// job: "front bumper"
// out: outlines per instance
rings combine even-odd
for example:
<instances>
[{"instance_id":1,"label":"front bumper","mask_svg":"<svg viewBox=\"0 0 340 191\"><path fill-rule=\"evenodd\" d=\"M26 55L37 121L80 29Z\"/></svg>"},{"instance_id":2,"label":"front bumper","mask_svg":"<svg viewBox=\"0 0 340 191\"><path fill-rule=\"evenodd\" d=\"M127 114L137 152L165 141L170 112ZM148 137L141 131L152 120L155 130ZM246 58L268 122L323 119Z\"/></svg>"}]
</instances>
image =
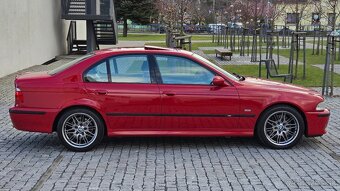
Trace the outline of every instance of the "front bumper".
<instances>
[{"instance_id":1,"label":"front bumper","mask_svg":"<svg viewBox=\"0 0 340 191\"><path fill-rule=\"evenodd\" d=\"M10 116L14 127L19 130L26 131L35 132L50 133L52 132L54 120L57 114L57 110L53 109L51 109L21 108L14 107L9 109Z\"/></svg>"},{"instance_id":2,"label":"front bumper","mask_svg":"<svg viewBox=\"0 0 340 191\"><path fill-rule=\"evenodd\" d=\"M329 119L330 115L330 111L327 109L326 109L322 111L308 112L306 112L306 117L308 128L306 134L306 136L311 137L316 136L320 136L326 133L326 129Z\"/></svg>"}]
</instances>

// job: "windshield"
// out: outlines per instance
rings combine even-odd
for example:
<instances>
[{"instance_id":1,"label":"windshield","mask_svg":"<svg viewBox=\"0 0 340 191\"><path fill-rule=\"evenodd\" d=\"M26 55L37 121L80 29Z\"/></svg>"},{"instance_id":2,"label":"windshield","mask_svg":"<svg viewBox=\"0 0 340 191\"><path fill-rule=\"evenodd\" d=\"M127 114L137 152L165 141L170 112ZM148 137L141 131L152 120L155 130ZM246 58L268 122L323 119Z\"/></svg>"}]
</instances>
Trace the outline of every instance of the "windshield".
<instances>
[{"instance_id":1,"label":"windshield","mask_svg":"<svg viewBox=\"0 0 340 191\"><path fill-rule=\"evenodd\" d=\"M211 66L215 69L219 71L225 75L229 78L234 79L232 80L240 81L238 80L240 79L235 76L229 73L220 67L214 64L208 60L199 55L194 53L193 56L198 59L202 61L210 66Z\"/></svg>"},{"instance_id":2,"label":"windshield","mask_svg":"<svg viewBox=\"0 0 340 191\"><path fill-rule=\"evenodd\" d=\"M49 75L54 75L61 72L74 65L84 60L93 56L94 55L92 52L91 54L87 54L81 57L71 61L72 62L69 62L58 67L48 72Z\"/></svg>"}]
</instances>

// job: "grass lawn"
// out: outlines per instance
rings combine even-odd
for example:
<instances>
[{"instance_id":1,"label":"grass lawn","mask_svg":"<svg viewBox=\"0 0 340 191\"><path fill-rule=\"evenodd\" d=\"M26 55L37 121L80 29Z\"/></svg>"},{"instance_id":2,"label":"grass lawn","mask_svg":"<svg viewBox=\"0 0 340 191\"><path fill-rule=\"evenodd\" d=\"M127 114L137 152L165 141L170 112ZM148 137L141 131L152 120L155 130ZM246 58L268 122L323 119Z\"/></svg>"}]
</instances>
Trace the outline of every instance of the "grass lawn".
<instances>
[{"instance_id":1,"label":"grass lawn","mask_svg":"<svg viewBox=\"0 0 340 191\"><path fill-rule=\"evenodd\" d=\"M130 33L129 35L129 32L127 37L123 37L123 35L121 34L118 35L118 39L122 41L165 41L165 34L153 34L149 33L143 34L137 33L139 34ZM212 36L210 35L192 35L192 39L193 41L198 40L212 40Z\"/></svg>"},{"instance_id":2,"label":"grass lawn","mask_svg":"<svg viewBox=\"0 0 340 191\"><path fill-rule=\"evenodd\" d=\"M298 73L298 77L297 79L293 79L293 84L299 85L307 87L318 87L322 86L323 78L323 70L320 69L310 65L307 65L306 70L306 78L304 81L302 78L302 66L299 66ZM230 73L237 73L241 75L254 77L258 77L258 65L226 65L222 67ZM340 86L340 75L335 73L334 78L334 85L336 86ZM287 73L288 69L288 65L281 65L279 71L279 73ZM266 78L266 71L264 66L263 65L262 74L261 72L262 78ZM283 81L283 78L272 78L271 80L279 81Z\"/></svg>"},{"instance_id":3,"label":"grass lawn","mask_svg":"<svg viewBox=\"0 0 340 191\"><path fill-rule=\"evenodd\" d=\"M306 49L306 62L309 66L309 64L313 65L318 64L324 64L325 62L326 51L324 51L323 55L312 55L312 49ZM284 56L285 57L289 58L290 52L290 50L286 49L282 50L280 50L280 55ZM303 54L304 53L300 52L299 59L300 62L302 62L303 58ZM335 64L340 64L340 62L337 58L335 61Z\"/></svg>"}]
</instances>

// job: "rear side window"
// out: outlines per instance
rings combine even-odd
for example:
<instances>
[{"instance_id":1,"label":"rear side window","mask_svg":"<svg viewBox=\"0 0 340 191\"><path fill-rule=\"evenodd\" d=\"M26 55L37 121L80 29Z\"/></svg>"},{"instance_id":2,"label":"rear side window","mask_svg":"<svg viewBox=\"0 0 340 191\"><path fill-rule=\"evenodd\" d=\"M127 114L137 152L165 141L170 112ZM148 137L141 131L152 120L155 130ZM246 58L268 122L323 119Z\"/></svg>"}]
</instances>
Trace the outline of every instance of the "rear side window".
<instances>
[{"instance_id":1,"label":"rear side window","mask_svg":"<svg viewBox=\"0 0 340 191\"><path fill-rule=\"evenodd\" d=\"M151 83L149 65L149 63L146 55L123 55L125 56L120 56L114 57L109 59L110 73L112 82L117 83Z\"/></svg>"},{"instance_id":2,"label":"rear side window","mask_svg":"<svg viewBox=\"0 0 340 191\"><path fill-rule=\"evenodd\" d=\"M89 70L87 72L85 76L85 80L88 82L109 82L108 73L108 71L106 61L103 61L103 62L96 65Z\"/></svg>"},{"instance_id":3,"label":"rear side window","mask_svg":"<svg viewBox=\"0 0 340 191\"><path fill-rule=\"evenodd\" d=\"M151 83L150 72L149 67L149 63L146 55L124 55L122 56L118 56L110 58L102 62L93 66L85 73L84 78L86 82L102 82L125 83Z\"/></svg>"}]
</instances>

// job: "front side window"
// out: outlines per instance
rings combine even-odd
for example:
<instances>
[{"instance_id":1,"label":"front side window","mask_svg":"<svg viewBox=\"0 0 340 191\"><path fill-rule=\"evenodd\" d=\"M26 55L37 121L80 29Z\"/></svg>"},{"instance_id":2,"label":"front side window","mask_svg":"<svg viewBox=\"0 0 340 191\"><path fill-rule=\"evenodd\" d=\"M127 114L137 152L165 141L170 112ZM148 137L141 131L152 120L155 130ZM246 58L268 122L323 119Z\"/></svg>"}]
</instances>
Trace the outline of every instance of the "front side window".
<instances>
[{"instance_id":1,"label":"front side window","mask_svg":"<svg viewBox=\"0 0 340 191\"><path fill-rule=\"evenodd\" d=\"M163 84L191 84L210 85L215 75L210 71L199 64L191 60L185 58L173 56L157 55L156 60L158 67L160 71Z\"/></svg>"}]
</instances>

